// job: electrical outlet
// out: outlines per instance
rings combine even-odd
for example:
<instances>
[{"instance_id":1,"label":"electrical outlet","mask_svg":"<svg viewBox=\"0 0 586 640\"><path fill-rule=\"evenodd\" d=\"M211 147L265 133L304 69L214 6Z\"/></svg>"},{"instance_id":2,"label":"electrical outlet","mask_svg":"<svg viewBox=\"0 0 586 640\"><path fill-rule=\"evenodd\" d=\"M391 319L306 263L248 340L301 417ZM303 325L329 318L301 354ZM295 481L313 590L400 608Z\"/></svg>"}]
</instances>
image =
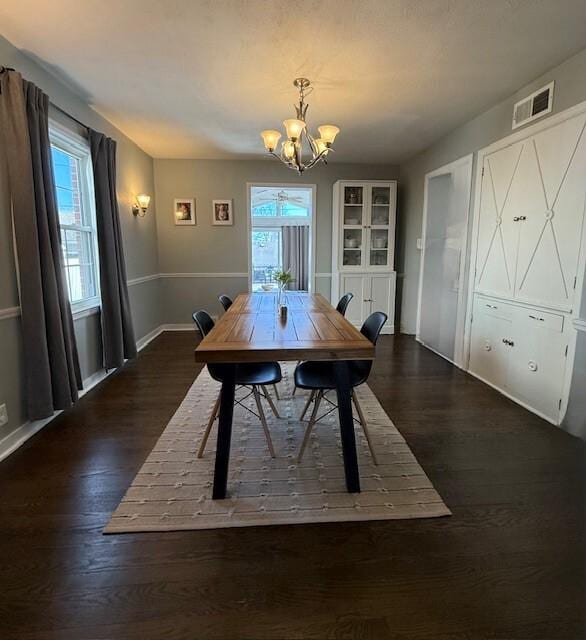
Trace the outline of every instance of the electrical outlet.
<instances>
[{"instance_id":1,"label":"electrical outlet","mask_svg":"<svg viewBox=\"0 0 586 640\"><path fill-rule=\"evenodd\" d=\"M2 426L8 423L8 416L6 404L2 404L1 406L0 404L0 426Z\"/></svg>"}]
</instances>

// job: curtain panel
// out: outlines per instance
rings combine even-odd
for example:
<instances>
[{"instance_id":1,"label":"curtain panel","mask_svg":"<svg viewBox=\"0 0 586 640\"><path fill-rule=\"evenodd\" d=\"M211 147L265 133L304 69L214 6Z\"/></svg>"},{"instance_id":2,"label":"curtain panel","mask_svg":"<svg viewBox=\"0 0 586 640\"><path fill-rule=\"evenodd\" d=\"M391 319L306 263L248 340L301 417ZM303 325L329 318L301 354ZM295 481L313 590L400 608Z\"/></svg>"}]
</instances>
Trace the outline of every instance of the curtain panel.
<instances>
[{"instance_id":1,"label":"curtain panel","mask_svg":"<svg viewBox=\"0 0 586 640\"><path fill-rule=\"evenodd\" d=\"M29 420L36 420L50 417L55 410L67 409L76 402L82 383L71 312L65 285L58 213L52 166L48 126L49 99L45 93L11 69L0 72L0 141L6 158L16 246L25 375L26 404Z\"/></svg>"},{"instance_id":2,"label":"curtain panel","mask_svg":"<svg viewBox=\"0 0 586 640\"><path fill-rule=\"evenodd\" d=\"M116 142L100 133L89 129L88 133L93 167L100 270L102 340L104 355L104 365L106 369L119 368L125 360L136 357L137 351L129 301L124 254L116 190Z\"/></svg>"},{"instance_id":3,"label":"curtain panel","mask_svg":"<svg viewBox=\"0 0 586 640\"><path fill-rule=\"evenodd\" d=\"M304 291L308 291L309 279L309 227L305 225L297 226L282 226L282 262L284 270L290 270L294 280L289 289Z\"/></svg>"}]
</instances>

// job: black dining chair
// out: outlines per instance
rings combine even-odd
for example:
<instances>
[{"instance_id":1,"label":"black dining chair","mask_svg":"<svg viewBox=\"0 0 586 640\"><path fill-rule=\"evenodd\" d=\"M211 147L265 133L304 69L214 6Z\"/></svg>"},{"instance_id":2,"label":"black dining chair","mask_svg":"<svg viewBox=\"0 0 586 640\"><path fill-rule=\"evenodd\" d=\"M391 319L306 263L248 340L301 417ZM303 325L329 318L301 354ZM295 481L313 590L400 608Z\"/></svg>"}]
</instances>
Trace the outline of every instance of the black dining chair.
<instances>
[{"instance_id":1,"label":"black dining chair","mask_svg":"<svg viewBox=\"0 0 586 640\"><path fill-rule=\"evenodd\" d=\"M221 294L218 299L224 309L224 311L228 311L228 309L232 306L233 302L231 298L225 294Z\"/></svg>"},{"instance_id":2,"label":"black dining chair","mask_svg":"<svg viewBox=\"0 0 586 640\"><path fill-rule=\"evenodd\" d=\"M354 297L352 293L348 292L341 297L336 307L336 309L341 315L345 316L348 306L353 297Z\"/></svg>"},{"instance_id":3,"label":"black dining chair","mask_svg":"<svg viewBox=\"0 0 586 640\"><path fill-rule=\"evenodd\" d=\"M266 399L276 417L280 418L278 411L264 385L276 384L281 381L282 377L280 365L276 362L264 362L262 363L243 363L236 365L236 387L246 388L248 392L245 396L235 400L235 404L239 405L260 419L266 438L268 447L271 457L276 457L272 441L261 402L262 396ZM214 328L214 321L206 311L200 310L191 315L203 338ZM217 398L197 453L197 457L202 458L214 421L219 414L221 392ZM226 370L226 365L218 363L208 363L207 368L211 377L218 382L223 382ZM244 402L251 394L254 398L258 413L249 408Z\"/></svg>"},{"instance_id":4,"label":"black dining chair","mask_svg":"<svg viewBox=\"0 0 586 640\"><path fill-rule=\"evenodd\" d=\"M336 310L343 316L345 316L346 311L350 302L354 296L353 297L353 293L349 292L342 296L336 306ZM292 392L292 396L295 396L297 388L295 385ZM275 390L276 393L276 387Z\"/></svg>"},{"instance_id":5,"label":"black dining chair","mask_svg":"<svg viewBox=\"0 0 586 640\"><path fill-rule=\"evenodd\" d=\"M312 402L314 403L311 415L298 456L298 462L301 460L312 430L315 424L337 408L336 404L326 397L325 393L336 388L333 361L307 361L299 364L295 369L294 380L297 387L312 391L299 420L304 418ZM349 375L352 398L360 420L355 420L362 426L374 464L377 464L376 456L373 448L364 414L358 400L355 388L367 381L372 367L373 360L357 360L348 362ZM388 318L386 314L379 311L371 314L362 325L361 333L376 345L382 329ZM322 400L330 404L331 408L318 418L317 413Z\"/></svg>"}]
</instances>

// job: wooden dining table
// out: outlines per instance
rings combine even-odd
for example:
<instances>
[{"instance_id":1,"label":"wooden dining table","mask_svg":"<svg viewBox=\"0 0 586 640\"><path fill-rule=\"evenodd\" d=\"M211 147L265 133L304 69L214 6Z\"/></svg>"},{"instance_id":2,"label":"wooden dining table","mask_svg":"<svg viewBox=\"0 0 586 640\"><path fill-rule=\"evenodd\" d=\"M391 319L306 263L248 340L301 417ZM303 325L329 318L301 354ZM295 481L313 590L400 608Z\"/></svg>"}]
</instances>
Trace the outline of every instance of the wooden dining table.
<instances>
[{"instance_id":1,"label":"wooden dining table","mask_svg":"<svg viewBox=\"0 0 586 640\"><path fill-rule=\"evenodd\" d=\"M348 360L374 360L375 346L319 294L296 292L284 292L282 302L287 308L286 316L279 313L277 293L262 293L239 294L229 309L195 349L195 361L202 363L222 363L226 365L226 374L222 383L212 499L226 498L237 368L239 363L281 361L322 360L333 361L346 486L349 492L360 492L360 482L355 439Z\"/></svg>"}]
</instances>

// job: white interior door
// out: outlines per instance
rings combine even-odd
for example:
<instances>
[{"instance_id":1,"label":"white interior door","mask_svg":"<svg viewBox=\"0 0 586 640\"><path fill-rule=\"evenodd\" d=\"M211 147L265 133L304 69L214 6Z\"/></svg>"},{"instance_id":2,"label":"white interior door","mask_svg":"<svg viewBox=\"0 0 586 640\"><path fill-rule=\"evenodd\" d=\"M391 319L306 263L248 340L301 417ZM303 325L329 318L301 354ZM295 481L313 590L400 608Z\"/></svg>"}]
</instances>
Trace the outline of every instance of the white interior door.
<instances>
[{"instance_id":1,"label":"white interior door","mask_svg":"<svg viewBox=\"0 0 586 640\"><path fill-rule=\"evenodd\" d=\"M468 156L426 176L425 205L422 239L422 253L419 296L418 339L425 345L457 364L462 364L465 303L465 268L471 181L472 157Z\"/></svg>"}]
</instances>

